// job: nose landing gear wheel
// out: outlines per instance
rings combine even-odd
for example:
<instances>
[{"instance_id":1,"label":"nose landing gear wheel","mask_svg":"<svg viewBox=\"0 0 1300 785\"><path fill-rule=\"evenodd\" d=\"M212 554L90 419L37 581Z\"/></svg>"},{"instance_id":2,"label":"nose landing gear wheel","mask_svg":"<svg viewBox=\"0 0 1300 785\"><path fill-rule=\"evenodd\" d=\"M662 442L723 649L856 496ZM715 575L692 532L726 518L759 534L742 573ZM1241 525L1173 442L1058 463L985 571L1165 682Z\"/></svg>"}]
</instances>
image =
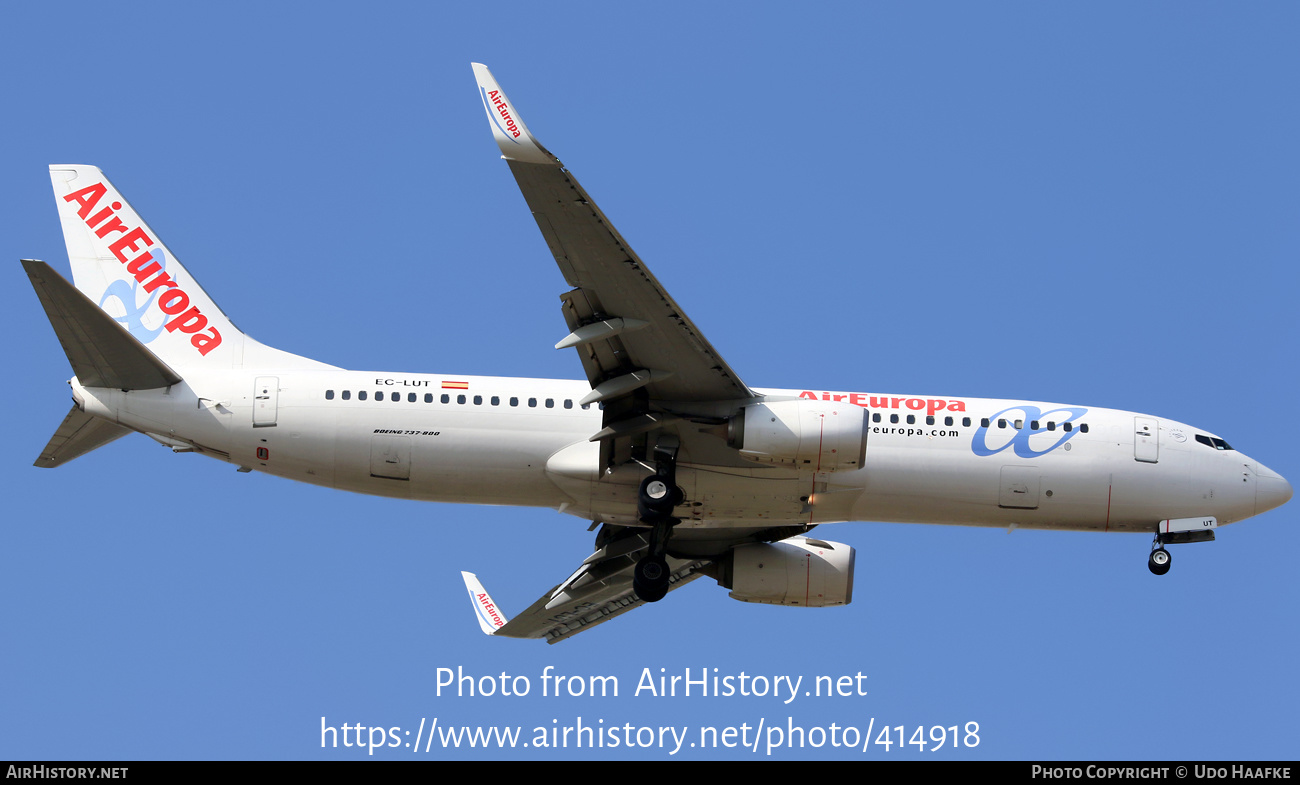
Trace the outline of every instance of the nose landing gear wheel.
<instances>
[{"instance_id":1,"label":"nose landing gear wheel","mask_svg":"<svg viewBox=\"0 0 1300 785\"><path fill-rule=\"evenodd\" d=\"M661 555L648 555L638 561L634 570L633 581L633 589L637 596L645 602L656 602L662 599L667 593L669 585L669 571L665 558Z\"/></svg>"},{"instance_id":2,"label":"nose landing gear wheel","mask_svg":"<svg viewBox=\"0 0 1300 785\"><path fill-rule=\"evenodd\" d=\"M1151 552L1148 563L1149 570L1156 575L1164 575L1170 570L1171 564L1171 558L1169 552L1162 547L1160 547Z\"/></svg>"}]
</instances>

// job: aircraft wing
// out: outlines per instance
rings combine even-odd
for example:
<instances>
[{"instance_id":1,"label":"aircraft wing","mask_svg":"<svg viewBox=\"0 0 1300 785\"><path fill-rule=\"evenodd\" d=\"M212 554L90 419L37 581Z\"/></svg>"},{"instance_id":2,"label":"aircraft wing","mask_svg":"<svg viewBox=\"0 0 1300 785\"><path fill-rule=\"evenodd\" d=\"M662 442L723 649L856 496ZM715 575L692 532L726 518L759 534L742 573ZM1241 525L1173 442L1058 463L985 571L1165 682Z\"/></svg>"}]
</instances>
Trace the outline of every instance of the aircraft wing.
<instances>
[{"instance_id":1,"label":"aircraft wing","mask_svg":"<svg viewBox=\"0 0 1300 785\"><path fill-rule=\"evenodd\" d=\"M647 546L643 536L633 536L605 547L593 554L567 579L547 592L518 616L507 618L473 573L462 572L479 623L485 633L504 637L544 639L552 645L645 604L632 589L632 571L641 550ZM679 588L701 576L700 570L711 562L705 559L683 560L668 556L667 561L671 573L669 591Z\"/></svg>"},{"instance_id":2,"label":"aircraft wing","mask_svg":"<svg viewBox=\"0 0 1300 785\"><path fill-rule=\"evenodd\" d=\"M561 296L563 310L570 332L555 348L576 347L593 390L583 403L616 400L644 387L650 401L692 402L723 401L756 397L664 289L563 164L536 141L485 65L472 65L495 138L564 277L572 289Z\"/></svg>"}]
</instances>

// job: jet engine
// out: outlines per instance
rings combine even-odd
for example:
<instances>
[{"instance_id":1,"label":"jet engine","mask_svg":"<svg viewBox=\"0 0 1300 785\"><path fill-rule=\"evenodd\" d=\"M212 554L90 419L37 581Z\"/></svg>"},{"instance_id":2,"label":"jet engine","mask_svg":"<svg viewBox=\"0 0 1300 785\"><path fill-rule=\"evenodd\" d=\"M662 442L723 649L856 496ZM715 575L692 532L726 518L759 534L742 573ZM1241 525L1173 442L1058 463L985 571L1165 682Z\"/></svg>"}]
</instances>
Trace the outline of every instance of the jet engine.
<instances>
[{"instance_id":1,"label":"jet engine","mask_svg":"<svg viewBox=\"0 0 1300 785\"><path fill-rule=\"evenodd\" d=\"M799 399L747 405L730 423L729 441L746 460L823 472L850 471L862 468L865 456L868 422L867 412L863 407L845 402L828 402Z\"/></svg>"},{"instance_id":2,"label":"jet engine","mask_svg":"<svg viewBox=\"0 0 1300 785\"><path fill-rule=\"evenodd\" d=\"M853 548L843 544L802 537L794 537L777 543L752 543L734 547L723 563L719 584L731 590L729 597L747 602L805 607L824 607L850 604L852 596L855 553Z\"/></svg>"}]
</instances>

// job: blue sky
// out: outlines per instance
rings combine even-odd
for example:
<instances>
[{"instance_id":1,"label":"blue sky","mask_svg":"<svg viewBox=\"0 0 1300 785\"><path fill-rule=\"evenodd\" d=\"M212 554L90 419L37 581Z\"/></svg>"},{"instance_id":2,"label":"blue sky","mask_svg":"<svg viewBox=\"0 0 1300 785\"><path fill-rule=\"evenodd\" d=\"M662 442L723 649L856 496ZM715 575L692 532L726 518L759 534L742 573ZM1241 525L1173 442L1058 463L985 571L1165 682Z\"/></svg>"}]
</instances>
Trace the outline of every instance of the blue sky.
<instances>
[{"instance_id":1,"label":"blue sky","mask_svg":"<svg viewBox=\"0 0 1300 785\"><path fill-rule=\"evenodd\" d=\"M132 436L55 471L30 466L68 408L68 366L16 259L39 257L68 272L45 165L89 162L102 168L236 323L263 342L351 369L580 378L576 357L550 348L562 334L561 279L491 138L468 64L487 62L537 137L563 160L727 360L750 385L1058 401L1151 413L1204 427L1296 482L1300 465L1287 441L1295 371L1300 119L1294 98L1300 11L1286 4L784 4L495 4L456 11L432 4L323 5L306 17L293 5L70 4L8 8L0 58L7 76L1 171L10 286L0 315L10 376L0 580L0 758L364 758L366 750L320 747L320 722L415 730L423 718L446 725L559 726L848 726L981 726L978 748L781 750L772 757L945 759L1296 758L1297 509L1293 504L1220 532L1219 542L1177 547L1169 576L1146 572L1147 537L859 523L817 530L858 550L855 602L846 609L807 611L735 603L707 579L559 646L486 638L475 624L458 571L476 571L508 613L522 610L592 551L585 521L546 510L431 505L364 497L253 475ZM804 678L866 674L866 697L634 697L642 669ZM373 758L762 758L764 749L423 750L377 749ZM529 678L528 697L438 695L439 667ZM569 676L616 675L619 697L541 697L544 668Z\"/></svg>"}]
</instances>

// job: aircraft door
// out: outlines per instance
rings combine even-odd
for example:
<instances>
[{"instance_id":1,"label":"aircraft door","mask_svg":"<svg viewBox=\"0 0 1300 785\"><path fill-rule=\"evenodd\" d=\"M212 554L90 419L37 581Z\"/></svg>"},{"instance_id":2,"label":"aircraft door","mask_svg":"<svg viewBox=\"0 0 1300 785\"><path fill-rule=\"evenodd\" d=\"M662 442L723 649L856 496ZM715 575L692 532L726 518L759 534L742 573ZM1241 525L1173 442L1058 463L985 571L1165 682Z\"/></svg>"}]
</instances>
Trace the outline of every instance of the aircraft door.
<instances>
[{"instance_id":1,"label":"aircraft door","mask_svg":"<svg viewBox=\"0 0 1300 785\"><path fill-rule=\"evenodd\" d=\"M999 494L999 506L1005 508L1037 509L1039 505L1040 485L1040 476L1038 468L1028 467L1004 466L1001 471Z\"/></svg>"},{"instance_id":2,"label":"aircraft door","mask_svg":"<svg viewBox=\"0 0 1300 785\"><path fill-rule=\"evenodd\" d=\"M1135 420L1135 460L1142 462L1157 463L1159 455L1158 434L1159 428L1158 421L1154 418L1137 416Z\"/></svg>"},{"instance_id":3,"label":"aircraft door","mask_svg":"<svg viewBox=\"0 0 1300 785\"><path fill-rule=\"evenodd\" d=\"M379 434L372 437L371 476L401 480L410 480L411 441L405 436Z\"/></svg>"},{"instance_id":4,"label":"aircraft door","mask_svg":"<svg viewBox=\"0 0 1300 785\"><path fill-rule=\"evenodd\" d=\"M253 413L253 427L269 427L277 425L278 389L278 377L258 377L255 382L255 389Z\"/></svg>"}]
</instances>

